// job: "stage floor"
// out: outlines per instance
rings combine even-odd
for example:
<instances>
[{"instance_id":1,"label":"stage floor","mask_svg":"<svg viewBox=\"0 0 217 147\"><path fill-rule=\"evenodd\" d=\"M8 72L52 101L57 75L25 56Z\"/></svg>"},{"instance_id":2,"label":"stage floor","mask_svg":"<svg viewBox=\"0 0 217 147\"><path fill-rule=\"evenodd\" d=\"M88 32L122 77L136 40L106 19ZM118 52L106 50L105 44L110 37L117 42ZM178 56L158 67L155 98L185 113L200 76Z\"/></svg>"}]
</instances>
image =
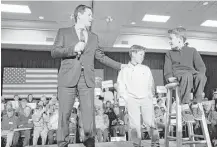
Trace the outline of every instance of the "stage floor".
<instances>
[{"instance_id":1,"label":"stage floor","mask_svg":"<svg viewBox=\"0 0 217 147\"><path fill-rule=\"evenodd\" d=\"M130 141L127 141L123 142L112 142L100 143L96 143L96 147L133 147L132 143ZM142 145L145 147L150 147L151 143L150 145L150 140L142 140ZM84 147L84 145L82 144L69 144L69 146L67 147ZM36 147L57 147L57 145L47 145L45 146L39 145ZM175 143L176 142L170 142L170 143L169 147L177 147ZM160 141L161 146L159 147L165 147L164 145L164 141L162 138ZM196 145L196 147L207 147L204 145ZM185 145L182 147L190 147L189 145Z\"/></svg>"}]
</instances>

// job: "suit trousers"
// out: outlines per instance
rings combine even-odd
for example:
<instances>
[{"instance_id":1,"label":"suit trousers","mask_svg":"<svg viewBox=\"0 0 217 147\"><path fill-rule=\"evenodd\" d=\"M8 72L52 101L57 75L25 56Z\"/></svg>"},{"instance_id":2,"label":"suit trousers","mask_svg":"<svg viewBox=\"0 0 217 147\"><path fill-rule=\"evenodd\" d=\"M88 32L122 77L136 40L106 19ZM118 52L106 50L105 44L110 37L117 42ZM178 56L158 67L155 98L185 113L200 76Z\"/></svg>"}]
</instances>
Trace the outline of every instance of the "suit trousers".
<instances>
[{"instance_id":1,"label":"suit trousers","mask_svg":"<svg viewBox=\"0 0 217 147\"><path fill-rule=\"evenodd\" d=\"M179 93L180 99L182 104L187 104L191 102L191 95L190 97L191 92L193 92L194 98L193 102L202 102L202 94L204 90L204 89L207 79L205 75L200 73L194 74L193 74L189 72L185 72L185 73L180 74L176 76L178 80L180 85L179 86Z\"/></svg>"},{"instance_id":2,"label":"suit trousers","mask_svg":"<svg viewBox=\"0 0 217 147\"><path fill-rule=\"evenodd\" d=\"M84 72L82 70L79 81L75 87L58 87L59 108L59 117L57 135L57 142L59 147L60 145L64 143L69 142L69 120L74 103L77 92L78 92L80 104L81 120L83 124L83 128L85 137L84 140L85 140L91 137L95 136L95 121L94 100L94 88L92 87L88 87L85 80Z\"/></svg>"}]
</instances>

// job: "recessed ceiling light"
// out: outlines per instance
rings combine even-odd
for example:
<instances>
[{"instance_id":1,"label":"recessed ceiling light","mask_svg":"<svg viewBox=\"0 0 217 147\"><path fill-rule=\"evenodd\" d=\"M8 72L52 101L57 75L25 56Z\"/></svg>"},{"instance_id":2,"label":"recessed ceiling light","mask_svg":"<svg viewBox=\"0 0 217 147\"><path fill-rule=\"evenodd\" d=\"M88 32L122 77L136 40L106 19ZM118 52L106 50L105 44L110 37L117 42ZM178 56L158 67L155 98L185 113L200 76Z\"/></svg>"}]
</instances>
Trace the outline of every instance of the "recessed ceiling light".
<instances>
[{"instance_id":1,"label":"recessed ceiling light","mask_svg":"<svg viewBox=\"0 0 217 147\"><path fill-rule=\"evenodd\" d=\"M171 16L157 15L153 15L147 14L143 17L142 21L158 22L165 22L163 23L167 22L170 17Z\"/></svg>"},{"instance_id":2,"label":"recessed ceiling light","mask_svg":"<svg viewBox=\"0 0 217 147\"><path fill-rule=\"evenodd\" d=\"M29 13L30 15L31 12L29 8L29 6L25 5L17 5L5 4L1 4L1 12L5 12L18 13Z\"/></svg>"},{"instance_id":3,"label":"recessed ceiling light","mask_svg":"<svg viewBox=\"0 0 217 147\"><path fill-rule=\"evenodd\" d=\"M43 16L39 16L39 19L44 19L44 17Z\"/></svg>"},{"instance_id":4,"label":"recessed ceiling light","mask_svg":"<svg viewBox=\"0 0 217 147\"><path fill-rule=\"evenodd\" d=\"M132 26L133 25L137 24L135 22L131 22Z\"/></svg>"},{"instance_id":5,"label":"recessed ceiling light","mask_svg":"<svg viewBox=\"0 0 217 147\"><path fill-rule=\"evenodd\" d=\"M217 27L217 20L208 20L204 21L201 25L201 26L212 27Z\"/></svg>"},{"instance_id":6,"label":"recessed ceiling light","mask_svg":"<svg viewBox=\"0 0 217 147\"><path fill-rule=\"evenodd\" d=\"M203 4L204 6L209 4L207 3L209 2L204 2Z\"/></svg>"}]
</instances>

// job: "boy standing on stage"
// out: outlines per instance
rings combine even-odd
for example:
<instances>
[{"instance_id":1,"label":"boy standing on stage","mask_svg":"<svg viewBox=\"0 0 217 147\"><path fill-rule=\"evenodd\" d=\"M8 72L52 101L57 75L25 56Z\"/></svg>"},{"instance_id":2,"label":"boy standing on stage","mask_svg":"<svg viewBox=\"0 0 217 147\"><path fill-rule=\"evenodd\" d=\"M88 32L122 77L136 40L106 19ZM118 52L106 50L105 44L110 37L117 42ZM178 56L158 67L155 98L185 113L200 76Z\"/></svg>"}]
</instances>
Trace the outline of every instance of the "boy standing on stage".
<instances>
[{"instance_id":1,"label":"boy standing on stage","mask_svg":"<svg viewBox=\"0 0 217 147\"><path fill-rule=\"evenodd\" d=\"M129 53L131 58L131 61L129 62L127 67L123 68L120 72L118 76L118 91L120 95L126 102L126 106L128 110L129 119L130 135L135 147L140 147L141 145L141 115L139 114L142 114L143 122L150 128L149 132L151 139L152 146L156 146L159 147L159 134L154 121L154 111L153 104L154 86L154 82L152 74L150 68L147 66L142 64L145 54L145 48L141 46L137 45L133 45L130 49Z\"/></svg>"}]
</instances>

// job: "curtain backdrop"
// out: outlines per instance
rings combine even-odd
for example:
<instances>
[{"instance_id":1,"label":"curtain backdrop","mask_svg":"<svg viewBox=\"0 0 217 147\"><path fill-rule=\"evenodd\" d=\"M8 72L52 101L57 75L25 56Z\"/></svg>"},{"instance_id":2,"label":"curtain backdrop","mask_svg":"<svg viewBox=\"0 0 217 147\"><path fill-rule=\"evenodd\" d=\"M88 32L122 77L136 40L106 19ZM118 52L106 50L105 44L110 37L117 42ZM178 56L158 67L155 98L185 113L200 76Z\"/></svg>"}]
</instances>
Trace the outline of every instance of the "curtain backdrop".
<instances>
[{"instance_id":1,"label":"curtain backdrop","mask_svg":"<svg viewBox=\"0 0 217 147\"><path fill-rule=\"evenodd\" d=\"M50 54L50 52L44 51L30 51L22 50L2 49L1 52L1 79L3 75L3 68L6 67L30 68L59 68L60 66L60 60L58 59L53 59ZM156 85L162 85L163 83L163 73L164 57L165 53L146 53L144 63L145 64L151 68L153 75L154 76ZM206 84L205 91L207 97L211 98L212 93L211 93L213 89L217 87L217 57L215 56L202 55L203 60L206 64L207 72L206 74L208 79ZM96 60L95 61L95 69L104 69L104 80L112 80L116 82L118 71L106 66L105 66ZM129 59L130 59L128 53L122 52L106 52L105 54L111 58L119 62L124 63L128 63Z\"/></svg>"}]
</instances>

